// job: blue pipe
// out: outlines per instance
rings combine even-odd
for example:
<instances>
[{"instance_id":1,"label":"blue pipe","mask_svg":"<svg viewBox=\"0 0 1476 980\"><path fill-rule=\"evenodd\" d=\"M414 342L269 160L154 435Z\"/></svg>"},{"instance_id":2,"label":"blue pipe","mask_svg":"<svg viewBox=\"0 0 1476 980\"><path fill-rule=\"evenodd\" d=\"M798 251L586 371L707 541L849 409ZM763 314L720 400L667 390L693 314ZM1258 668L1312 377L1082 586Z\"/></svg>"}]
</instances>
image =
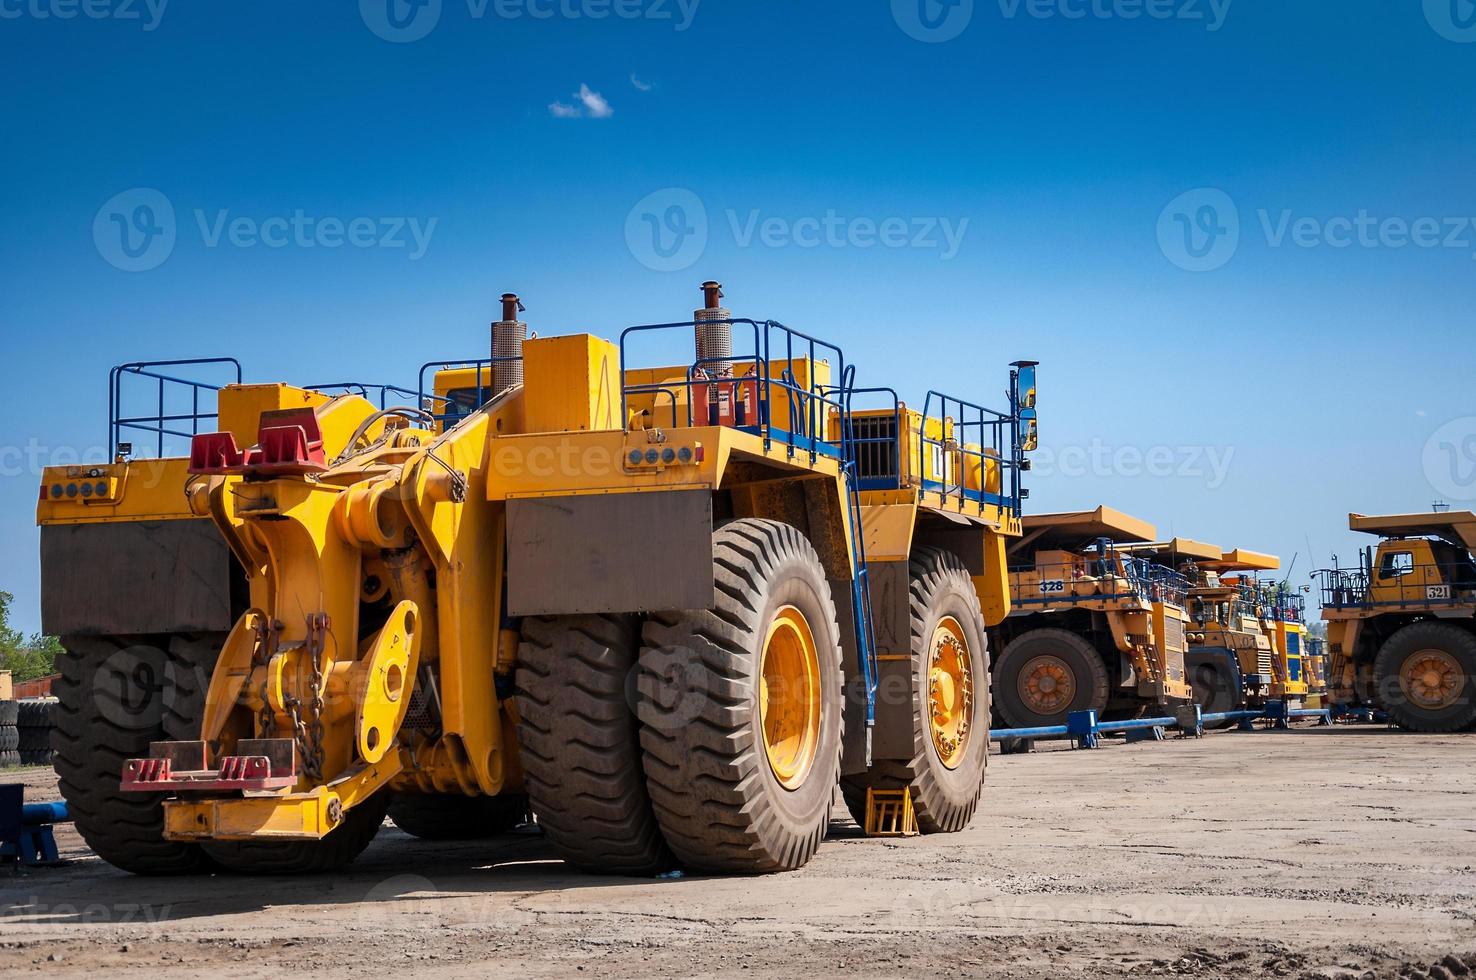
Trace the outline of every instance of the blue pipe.
<instances>
[{"instance_id":1,"label":"blue pipe","mask_svg":"<svg viewBox=\"0 0 1476 980\"><path fill-rule=\"evenodd\" d=\"M1127 720L1111 722L1100 722L1097 726L1098 731L1107 732L1116 732L1134 730L1142 730L1160 727L1177 727L1178 723L1177 718L1162 717L1156 718Z\"/></svg>"},{"instance_id":2,"label":"blue pipe","mask_svg":"<svg viewBox=\"0 0 1476 980\"><path fill-rule=\"evenodd\" d=\"M989 733L991 741L997 741L1012 738L1039 738L1066 737L1069 733L1067 726L1046 726L1048 727L1005 729L992 729Z\"/></svg>"},{"instance_id":3,"label":"blue pipe","mask_svg":"<svg viewBox=\"0 0 1476 980\"><path fill-rule=\"evenodd\" d=\"M65 802L28 803L22 806L22 825L31 826L70 822L69 811Z\"/></svg>"}]
</instances>

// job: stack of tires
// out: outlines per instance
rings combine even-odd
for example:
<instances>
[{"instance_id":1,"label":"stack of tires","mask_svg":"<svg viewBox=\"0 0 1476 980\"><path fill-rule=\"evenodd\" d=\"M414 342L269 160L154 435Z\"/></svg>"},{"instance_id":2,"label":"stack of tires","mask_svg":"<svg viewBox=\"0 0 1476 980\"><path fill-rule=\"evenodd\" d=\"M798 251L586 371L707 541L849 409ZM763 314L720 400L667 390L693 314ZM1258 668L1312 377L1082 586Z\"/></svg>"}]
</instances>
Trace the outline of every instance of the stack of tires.
<instances>
[{"instance_id":1,"label":"stack of tires","mask_svg":"<svg viewBox=\"0 0 1476 980\"><path fill-rule=\"evenodd\" d=\"M12 767L20 765L18 720L20 702L12 700L0 701L0 768Z\"/></svg>"},{"instance_id":2,"label":"stack of tires","mask_svg":"<svg viewBox=\"0 0 1476 980\"><path fill-rule=\"evenodd\" d=\"M17 733L18 731L17 748L20 764L30 766L50 766L52 757L51 734L55 724L57 703L55 699L33 699L18 702Z\"/></svg>"}]
</instances>

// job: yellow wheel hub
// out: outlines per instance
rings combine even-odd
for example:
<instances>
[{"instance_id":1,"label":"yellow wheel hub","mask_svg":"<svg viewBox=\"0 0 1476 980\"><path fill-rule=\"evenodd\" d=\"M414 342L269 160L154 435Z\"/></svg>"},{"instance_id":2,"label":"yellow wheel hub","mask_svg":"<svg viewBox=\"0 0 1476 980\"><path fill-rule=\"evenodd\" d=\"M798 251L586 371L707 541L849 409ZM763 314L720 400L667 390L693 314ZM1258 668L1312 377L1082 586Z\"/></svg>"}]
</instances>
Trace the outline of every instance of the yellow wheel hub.
<instances>
[{"instance_id":1,"label":"yellow wheel hub","mask_svg":"<svg viewBox=\"0 0 1476 980\"><path fill-rule=\"evenodd\" d=\"M1399 678L1402 691L1416 707L1428 710L1439 710L1452 706L1463 691L1466 681L1465 674L1456 659L1444 651L1431 649L1417 652L1406 659L1401 669Z\"/></svg>"},{"instance_id":2,"label":"yellow wheel hub","mask_svg":"<svg viewBox=\"0 0 1476 980\"><path fill-rule=\"evenodd\" d=\"M777 780L787 789L794 789L803 784L816 758L821 722L821 686L819 657L813 634L803 614L795 606L784 606L777 612L767 631L760 666L760 725L768 762Z\"/></svg>"},{"instance_id":3,"label":"yellow wheel hub","mask_svg":"<svg viewBox=\"0 0 1476 980\"><path fill-rule=\"evenodd\" d=\"M1077 689L1075 674L1063 660L1051 655L1041 655L1028 661L1020 673L1017 688L1022 702L1031 711L1040 715L1054 715L1066 710L1075 698Z\"/></svg>"},{"instance_id":4,"label":"yellow wheel hub","mask_svg":"<svg viewBox=\"0 0 1476 980\"><path fill-rule=\"evenodd\" d=\"M928 669L928 702L930 727L933 744L942 763L949 769L956 768L963 760L969 739L974 698L971 658L961 625L951 617L945 617L935 629L930 646Z\"/></svg>"}]
</instances>

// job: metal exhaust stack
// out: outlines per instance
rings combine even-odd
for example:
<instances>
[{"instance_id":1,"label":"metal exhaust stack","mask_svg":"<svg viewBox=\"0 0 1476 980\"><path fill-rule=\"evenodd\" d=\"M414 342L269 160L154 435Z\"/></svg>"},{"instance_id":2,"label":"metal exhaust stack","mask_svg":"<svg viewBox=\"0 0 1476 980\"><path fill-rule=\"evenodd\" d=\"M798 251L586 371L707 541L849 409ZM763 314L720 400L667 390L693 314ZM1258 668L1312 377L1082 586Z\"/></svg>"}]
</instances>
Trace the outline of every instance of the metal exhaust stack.
<instances>
[{"instance_id":1,"label":"metal exhaust stack","mask_svg":"<svg viewBox=\"0 0 1476 980\"><path fill-rule=\"evenodd\" d=\"M707 281L701 285L704 295L704 307L694 313L697 359L699 368L714 377L726 377L732 374L732 325L728 322L732 313L719 305L723 295L721 284L715 281Z\"/></svg>"},{"instance_id":2,"label":"metal exhaust stack","mask_svg":"<svg viewBox=\"0 0 1476 980\"><path fill-rule=\"evenodd\" d=\"M524 382L523 347L527 334L527 324L519 320L517 315L526 309L516 294L508 292L501 297L503 319L491 325L491 355L493 359L490 397L495 398L513 386L520 385Z\"/></svg>"}]
</instances>

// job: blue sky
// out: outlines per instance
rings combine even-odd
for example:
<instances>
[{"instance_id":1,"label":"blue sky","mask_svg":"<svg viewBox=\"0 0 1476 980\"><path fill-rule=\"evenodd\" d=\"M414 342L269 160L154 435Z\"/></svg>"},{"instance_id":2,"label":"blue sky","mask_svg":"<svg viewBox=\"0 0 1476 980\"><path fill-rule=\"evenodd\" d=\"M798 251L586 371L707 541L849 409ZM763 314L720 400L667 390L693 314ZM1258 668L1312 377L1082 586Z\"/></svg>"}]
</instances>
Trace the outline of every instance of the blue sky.
<instances>
[{"instance_id":1,"label":"blue sky","mask_svg":"<svg viewBox=\"0 0 1476 980\"><path fill-rule=\"evenodd\" d=\"M1469 506L1476 455L1471 311L1476 292L1476 190L1469 179L1476 141L1476 10L1469 1L1278 0L822 0L366 0L362 3L0 0L4 212L0 320L12 371L0 395L0 549L22 627L38 625L34 459L63 461L103 445L108 367L132 359L235 354L254 380L413 380L422 361L479 355L501 291L522 292L534 330L615 334L628 323L686 318L702 278L722 278L735 312L783 320L842 343L867 384L891 384L913 399L932 387L999 403L1010 359L1040 359L1043 452L1031 483L1037 511L1109 503L1158 522L1161 530L1300 557L1296 577L1351 544L1345 513L1426 509L1438 497Z\"/></svg>"}]
</instances>

